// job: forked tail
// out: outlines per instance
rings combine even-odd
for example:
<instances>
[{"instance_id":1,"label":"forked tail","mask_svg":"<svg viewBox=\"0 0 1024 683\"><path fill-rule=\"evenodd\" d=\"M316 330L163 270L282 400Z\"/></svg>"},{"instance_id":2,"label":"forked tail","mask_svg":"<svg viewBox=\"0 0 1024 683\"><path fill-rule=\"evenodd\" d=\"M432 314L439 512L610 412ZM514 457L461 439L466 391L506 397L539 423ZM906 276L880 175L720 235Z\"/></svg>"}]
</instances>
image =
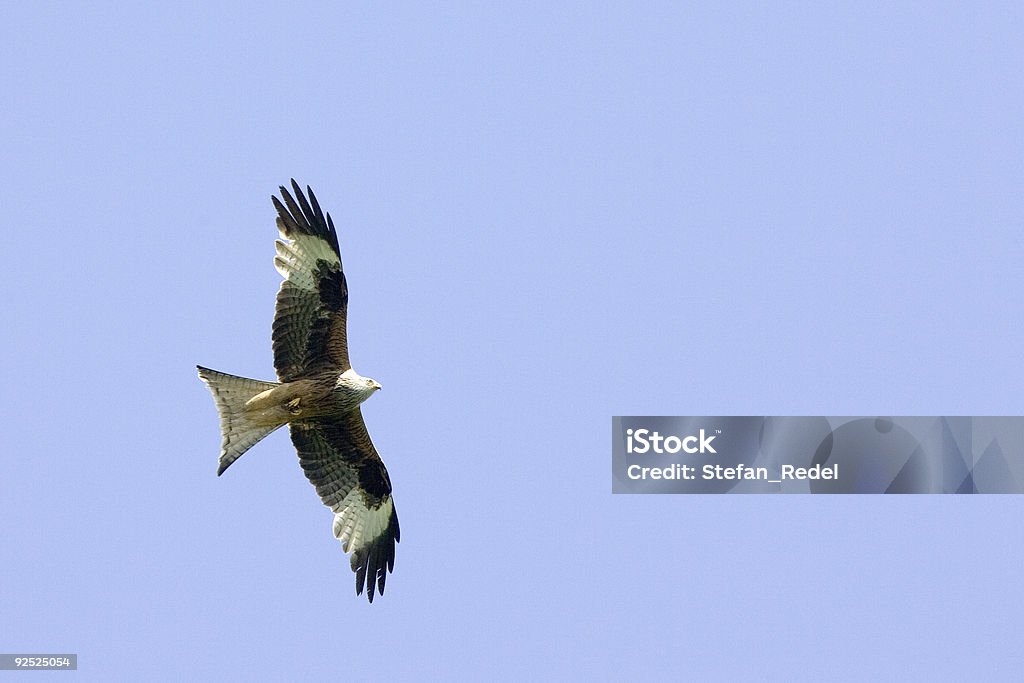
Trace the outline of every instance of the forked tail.
<instances>
[{"instance_id":1,"label":"forked tail","mask_svg":"<svg viewBox=\"0 0 1024 683\"><path fill-rule=\"evenodd\" d=\"M255 423L253 414L246 411L246 404L253 396L279 385L272 383L240 377L197 366L199 377L206 383L212 394L219 412L222 435L222 441L218 472L218 477L236 460L250 448L282 424L268 425Z\"/></svg>"}]
</instances>

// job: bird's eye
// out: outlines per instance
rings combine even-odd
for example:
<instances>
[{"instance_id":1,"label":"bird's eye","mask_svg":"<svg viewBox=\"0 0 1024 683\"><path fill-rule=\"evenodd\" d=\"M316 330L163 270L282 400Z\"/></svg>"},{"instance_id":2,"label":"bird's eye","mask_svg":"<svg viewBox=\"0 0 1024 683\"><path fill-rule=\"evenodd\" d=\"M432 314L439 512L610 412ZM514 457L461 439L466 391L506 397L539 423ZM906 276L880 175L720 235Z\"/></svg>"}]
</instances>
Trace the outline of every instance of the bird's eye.
<instances>
[{"instance_id":1,"label":"bird's eye","mask_svg":"<svg viewBox=\"0 0 1024 683\"><path fill-rule=\"evenodd\" d=\"M365 383L367 386L371 386L372 384L372 380L366 378Z\"/></svg>"}]
</instances>

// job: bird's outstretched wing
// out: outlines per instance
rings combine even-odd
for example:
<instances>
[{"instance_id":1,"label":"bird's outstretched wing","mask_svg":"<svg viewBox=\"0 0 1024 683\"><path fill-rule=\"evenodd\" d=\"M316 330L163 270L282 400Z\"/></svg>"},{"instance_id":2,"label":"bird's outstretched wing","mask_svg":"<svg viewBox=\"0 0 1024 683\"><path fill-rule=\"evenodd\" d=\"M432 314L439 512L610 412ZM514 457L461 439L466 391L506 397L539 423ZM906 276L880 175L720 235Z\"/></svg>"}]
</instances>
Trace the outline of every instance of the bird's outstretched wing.
<instances>
[{"instance_id":1,"label":"bird's outstretched wing","mask_svg":"<svg viewBox=\"0 0 1024 683\"><path fill-rule=\"evenodd\" d=\"M365 586L369 601L373 601L375 589L383 595L387 573L394 568L395 546L400 537L399 523L391 495L391 485L387 471L368 435L360 410L356 409L339 418L317 419L290 423L291 438L298 452L302 468L324 503L334 511L333 534L341 541L344 552L351 552L350 566L356 574L356 593L361 594Z\"/></svg>"},{"instance_id":2,"label":"bird's outstretched wing","mask_svg":"<svg viewBox=\"0 0 1024 683\"><path fill-rule=\"evenodd\" d=\"M311 189L307 187L309 202L293 178L294 199L285 187L279 187L284 204L275 197L271 198L278 213L277 224L282 239L276 240L275 266L284 278L277 296L273 332L274 364L280 381L287 382L312 373L333 369L339 374L351 368L348 353L346 324L348 297L348 289L341 262L337 235L331 216L322 211Z\"/></svg>"}]
</instances>

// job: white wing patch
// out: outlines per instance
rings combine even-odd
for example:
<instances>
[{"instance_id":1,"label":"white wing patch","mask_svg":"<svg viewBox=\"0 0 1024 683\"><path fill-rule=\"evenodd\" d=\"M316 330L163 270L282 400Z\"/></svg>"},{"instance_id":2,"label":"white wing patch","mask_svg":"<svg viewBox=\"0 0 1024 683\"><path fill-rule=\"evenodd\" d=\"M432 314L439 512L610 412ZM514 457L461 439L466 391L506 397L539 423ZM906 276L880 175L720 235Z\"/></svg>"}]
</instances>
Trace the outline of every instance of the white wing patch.
<instances>
[{"instance_id":1,"label":"white wing patch","mask_svg":"<svg viewBox=\"0 0 1024 683\"><path fill-rule=\"evenodd\" d=\"M392 498L388 495L378 508L366 508L361 490L355 486L342 501L335 506L335 514L333 526L333 535L341 541L344 552L356 551L372 542L383 534L388 527L393 510Z\"/></svg>"},{"instance_id":2,"label":"white wing patch","mask_svg":"<svg viewBox=\"0 0 1024 683\"><path fill-rule=\"evenodd\" d=\"M313 274L317 271L317 262L322 260L340 269L340 260L327 241L317 236L298 234L289 236L281 231L281 238L275 241L276 248L275 267L283 277L304 290L314 291L316 287Z\"/></svg>"}]
</instances>

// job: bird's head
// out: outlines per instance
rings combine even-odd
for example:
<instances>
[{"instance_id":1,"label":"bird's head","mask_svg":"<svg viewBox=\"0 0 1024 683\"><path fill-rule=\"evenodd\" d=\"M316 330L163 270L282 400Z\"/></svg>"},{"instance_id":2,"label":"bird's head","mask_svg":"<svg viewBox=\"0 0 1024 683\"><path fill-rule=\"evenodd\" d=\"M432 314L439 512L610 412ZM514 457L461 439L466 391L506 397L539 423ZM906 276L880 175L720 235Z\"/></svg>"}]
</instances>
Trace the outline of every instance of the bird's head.
<instances>
[{"instance_id":1,"label":"bird's head","mask_svg":"<svg viewBox=\"0 0 1024 683\"><path fill-rule=\"evenodd\" d=\"M361 376L353 369L349 369L338 377L337 386L358 396L360 403L365 400L376 391L381 389L382 385L374 379Z\"/></svg>"}]
</instances>

